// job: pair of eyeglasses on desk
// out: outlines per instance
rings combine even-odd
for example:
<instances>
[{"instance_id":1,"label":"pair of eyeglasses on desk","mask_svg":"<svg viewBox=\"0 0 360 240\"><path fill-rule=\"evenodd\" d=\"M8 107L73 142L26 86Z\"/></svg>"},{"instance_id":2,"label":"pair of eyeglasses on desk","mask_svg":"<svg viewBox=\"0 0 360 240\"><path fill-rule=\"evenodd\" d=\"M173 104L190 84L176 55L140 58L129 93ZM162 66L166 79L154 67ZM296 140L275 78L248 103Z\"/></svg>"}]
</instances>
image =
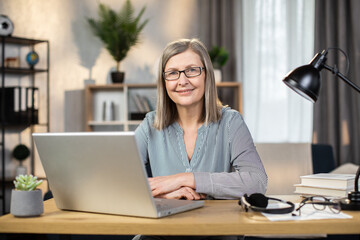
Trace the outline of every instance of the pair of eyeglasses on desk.
<instances>
[{"instance_id":1,"label":"pair of eyeglasses on desk","mask_svg":"<svg viewBox=\"0 0 360 240\"><path fill-rule=\"evenodd\" d=\"M341 211L340 202L336 200L332 200L327 198L323 196L310 196L312 197L307 197L301 201L298 207L296 208L294 213L292 213L292 215L297 216L301 216L301 209L307 204L311 204L315 210L322 211L326 209L326 207L328 207L332 213L338 214Z\"/></svg>"}]
</instances>

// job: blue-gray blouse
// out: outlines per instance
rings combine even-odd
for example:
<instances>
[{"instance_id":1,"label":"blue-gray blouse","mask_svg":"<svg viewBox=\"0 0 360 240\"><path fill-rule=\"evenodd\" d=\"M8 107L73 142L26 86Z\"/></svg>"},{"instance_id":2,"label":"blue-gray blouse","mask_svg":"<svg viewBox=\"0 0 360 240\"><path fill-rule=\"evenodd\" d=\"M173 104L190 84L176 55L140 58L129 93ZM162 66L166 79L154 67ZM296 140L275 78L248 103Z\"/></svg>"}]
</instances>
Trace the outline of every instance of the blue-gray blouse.
<instances>
[{"instance_id":1,"label":"blue-gray blouse","mask_svg":"<svg viewBox=\"0 0 360 240\"><path fill-rule=\"evenodd\" d=\"M152 172L153 176L162 176L175 174L183 172L193 172L196 185L196 192L206 194L217 199L237 199L246 193L249 194L256 193L265 193L267 184L267 177L262 163L253 143L250 133L240 113L225 106L222 110L222 117L217 123L204 124L199 128L194 152L189 162L183 137L183 131L179 124L175 122L166 128L160 131L153 127L153 123L155 116L155 111L148 113L143 121L135 131L136 138L142 160L146 163L150 162Z\"/></svg>"}]
</instances>

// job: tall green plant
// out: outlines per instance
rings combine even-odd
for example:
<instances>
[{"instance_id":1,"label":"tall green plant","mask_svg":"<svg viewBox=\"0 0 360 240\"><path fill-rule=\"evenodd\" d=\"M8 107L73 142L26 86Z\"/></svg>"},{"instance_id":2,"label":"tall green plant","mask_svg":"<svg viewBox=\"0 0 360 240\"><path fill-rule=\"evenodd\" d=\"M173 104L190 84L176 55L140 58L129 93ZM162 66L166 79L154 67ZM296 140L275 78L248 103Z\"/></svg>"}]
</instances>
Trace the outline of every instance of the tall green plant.
<instances>
[{"instance_id":1,"label":"tall green plant","mask_svg":"<svg viewBox=\"0 0 360 240\"><path fill-rule=\"evenodd\" d=\"M120 68L120 63L126 56L131 47L139 43L139 36L142 30L148 22L148 18L141 23L140 24L140 20L145 11L146 7L144 6L136 17L134 15L134 9L130 1L131 0L126 0L122 7L118 13L113 10L104 4L100 3L98 10L99 19L95 20L91 18L88 18L88 23L89 23L94 34L102 40L106 48L117 63L117 72Z\"/></svg>"}]
</instances>

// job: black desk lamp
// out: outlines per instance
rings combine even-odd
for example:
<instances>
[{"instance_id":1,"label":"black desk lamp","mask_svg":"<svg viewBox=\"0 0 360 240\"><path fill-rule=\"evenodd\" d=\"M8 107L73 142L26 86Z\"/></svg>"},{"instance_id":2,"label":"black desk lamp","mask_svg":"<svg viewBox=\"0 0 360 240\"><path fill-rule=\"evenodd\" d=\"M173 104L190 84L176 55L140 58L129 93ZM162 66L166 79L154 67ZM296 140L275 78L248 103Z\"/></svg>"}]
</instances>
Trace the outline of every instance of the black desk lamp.
<instances>
[{"instance_id":1,"label":"black desk lamp","mask_svg":"<svg viewBox=\"0 0 360 240\"><path fill-rule=\"evenodd\" d=\"M297 68L290 72L283 80L286 85L299 94L313 103L317 101L318 96L320 88L320 71L324 68L330 71L334 74L339 77L353 88L360 93L360 88L350 81L344 75L340 73L336 67L331 67L325 64L327 59L326 57L328 50L324 50L320 53L317 53L308 65L304 65ZM341 199L341 208L344 210L360 210L360 194L358 186L360 170L360 165L356 173L355 182L355 190L348 193L348 198Z\"/></svg>"}]
</instances>

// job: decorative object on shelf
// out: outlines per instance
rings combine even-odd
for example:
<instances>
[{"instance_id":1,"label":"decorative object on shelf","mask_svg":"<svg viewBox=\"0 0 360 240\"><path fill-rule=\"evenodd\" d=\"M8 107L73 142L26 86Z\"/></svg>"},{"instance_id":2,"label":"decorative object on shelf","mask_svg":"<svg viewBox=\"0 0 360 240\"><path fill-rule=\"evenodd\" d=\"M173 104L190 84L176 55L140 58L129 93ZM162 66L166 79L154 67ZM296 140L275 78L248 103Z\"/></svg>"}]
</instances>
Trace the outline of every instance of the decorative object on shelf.
<instances>
[{"instance_id":1,"label":"decorative object on shelf","mask_svg":"<svg viewBox=\"0 0 360 240\"><path fill-rule=\"evenodd\" d=\"M114 121L115 119L115 103L112 101L108 100L103 102L102 116L102 120L105 121Z\"/></svg>"},{"instance_id":2,"label":"decorative object on shelf","mask_svg":"<svg viewBox=\"0 0 360 240\"><path fill-rule=\"evenodd\" d=\"M26 56L26 60L27 62L30 66L32 68L38 63L39 59L39 58L38 54L34 51L30 51Z\"/></svg>"},{"instance_id":3,"label":"decorative object on shelf","mask_svg":"<svg viewBox=\"0 0 360 240\"><path fill-rule=\"evenodd\" d=\"M116 12L100 2L98 12L99 20L96 20L89 18L88 21L94 34L102 40L106 48L117 63L116 68L116 72L111 73L113 83L122 83L124 80L124 72L120 72L120 63L126 56L131 47L135 45L139 42L139 36L142 30L148 22L148 18L141 23L140 20L146 8L145 5L136 17L134 17L134 9L130 1L131 0L127 0L122 7L120 11Z\"/></svg>"},{"instance_id":4,"label":"decorative object on shelf","mask_svg":"<svg viewBox=\"0 0 360 240\"><path fill-rule=\"evenodd\" d=\"M18 144L14 149L12 153L13 157L17 160L18 160L20 164L19 165L16 169L16 176L23 175L27 174L27 170L26 166L23 166L23 161L30 156L30 152L29 148L26 145L22 144Z\"/></svg>"},{"instance_id":5,"label":"decorative object on shelf","mask_svg":"<svg viewBox=\"0 0 360 240\"><path fill-rule=\"evenodd\" d=\"M13 22L5 15L0 15L0 36L11 36L12 32L13 34L14 27Z\"/></svg>"},{"instance_id":6,"label":"decorative object on shelf","mask_svg":"<svg viewBox=\"0 0 360 240\"><path fill-rule=\"evenodd\" d=\"M224 47L214 46L210 49L209 54L209 55L213 64L214 69L215 81L218 82L216 83L221 82L222 76L221 70L220 70L226 63L228 59L229 55L229 54L225 48Z\"/></svg>"},{"instance_id":7,"label":"decorative object on shelf","mask_svg":"<svg viewBox=\"0 0 360 240\"><path fill-rule=\"evenodd\" d=\"M10 68L18 68L19 66L19 58L17 57L6 57L4 63L5 67Z\"/></svg>"},{"instance_id":8,"label":"decorative object on shelf","mask_svg":"<svg viewBox=\"0 0 360 240\"><path fill-rule=\"evenodd\" d=\"M41 189L36 189L42 182L42 180L38 181L37 178L31 175L18 175L14 181L15 189L12 190L11 200L10 213L16 217L33 217L41 215L43 212L43 206L42 193Z\"/></svg>"}]
</instances>

